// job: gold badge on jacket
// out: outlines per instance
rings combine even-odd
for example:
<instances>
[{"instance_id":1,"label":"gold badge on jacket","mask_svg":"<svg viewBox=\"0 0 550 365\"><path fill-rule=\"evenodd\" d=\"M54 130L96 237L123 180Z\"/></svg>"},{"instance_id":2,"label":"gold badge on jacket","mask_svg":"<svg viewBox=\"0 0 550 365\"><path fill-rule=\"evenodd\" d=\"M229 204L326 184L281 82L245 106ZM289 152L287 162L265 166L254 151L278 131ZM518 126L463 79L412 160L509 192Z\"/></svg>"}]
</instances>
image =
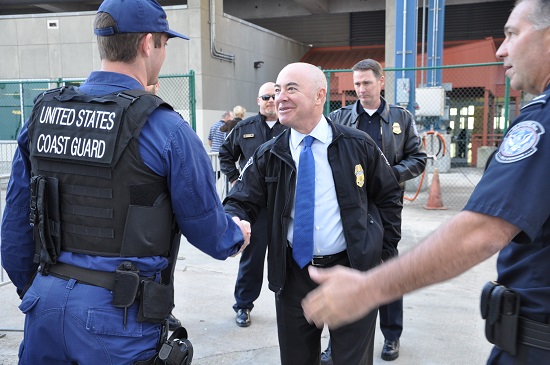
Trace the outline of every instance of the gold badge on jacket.
<instances>
[{"instance_id":1,"label":"gold badge on jacket","mask_svg":"<svg viewBox=\"0 0 550 365\"><path fill-rule=\"evenodd\" d=\"M395 122L394 122L392 126L393 132L395 134L400 134L402 131L400 126L399 123Z\"/></svg>"},{"instance_id":2,"label":"gold badge on jacket","mask_svg":"<svg viewBox=\"0 0 550 365\"><path fill-rule=\"evenodd\" d=\"M355 167L355 171L356 181L357 186L362 187L363 187L365 180L364 171L361 165L359 164L358 163Z\"/></svg>"},{"instance_id":3,"label":"gold badge on jacket","mask_svg":"<svg viewBox=\"0 0 550 365\"><path fill-rule=\"evenodd\" d=\"M253 138L254 136L254 134L245 134L244 133L243 138Z\"/></svg>"}]
</instances>

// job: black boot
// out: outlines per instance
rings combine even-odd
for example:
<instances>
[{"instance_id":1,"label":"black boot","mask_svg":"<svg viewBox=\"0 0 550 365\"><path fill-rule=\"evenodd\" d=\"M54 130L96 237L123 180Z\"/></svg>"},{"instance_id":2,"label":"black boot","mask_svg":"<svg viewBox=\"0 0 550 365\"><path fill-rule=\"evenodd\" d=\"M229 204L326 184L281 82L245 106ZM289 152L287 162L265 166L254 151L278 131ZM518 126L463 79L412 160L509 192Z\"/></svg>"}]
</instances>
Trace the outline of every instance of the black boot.
<instances>
[{"instance_id":1,"label":"black boot","mask_svg":"<svg viewBox=\"0 0 550 365\"><path fill-rule=\"evenodd\" d=\"M240 309L237 311L236 318L236 324L241 327L247 327L251 325L250 309Z\"/></svg>"},{"instance_id":2,"label":"black boot","mask_svg":"<svg viewBox=\"0 0 550 365\"><path fill-rule=\"evenodd\" d=\"M396 341L385 340L384 343L383 349L381 354L381 358L386 361L392 361L398 358L399 356L399 350L400 346L399 339L395 340Z\"/></svg>"}]
</instances>

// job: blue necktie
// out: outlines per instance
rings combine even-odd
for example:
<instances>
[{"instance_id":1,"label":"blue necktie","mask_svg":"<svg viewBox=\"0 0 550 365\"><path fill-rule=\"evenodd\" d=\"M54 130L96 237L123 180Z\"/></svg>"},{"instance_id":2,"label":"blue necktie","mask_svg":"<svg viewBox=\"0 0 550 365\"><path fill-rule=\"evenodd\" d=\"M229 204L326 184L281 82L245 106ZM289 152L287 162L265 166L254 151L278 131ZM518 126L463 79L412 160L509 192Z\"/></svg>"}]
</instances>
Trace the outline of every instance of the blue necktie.
<instances>
[{"instance_id":1,"label":"blue necktie","mask_svg":"<svg viewBox=\"0 0 550 365\"><path fill-rule=\"evenodd\" d=\"M295 206L294 224L293 247L292 251L294 260L298 263L301 269L308 264L312 259L313 252L314 226L315 177L315 170L314 157L311 148L314 138L308 135L303 140L303 149L300 155L299 162L299 168L297 178Z\"/></svg>"}]
</instances>

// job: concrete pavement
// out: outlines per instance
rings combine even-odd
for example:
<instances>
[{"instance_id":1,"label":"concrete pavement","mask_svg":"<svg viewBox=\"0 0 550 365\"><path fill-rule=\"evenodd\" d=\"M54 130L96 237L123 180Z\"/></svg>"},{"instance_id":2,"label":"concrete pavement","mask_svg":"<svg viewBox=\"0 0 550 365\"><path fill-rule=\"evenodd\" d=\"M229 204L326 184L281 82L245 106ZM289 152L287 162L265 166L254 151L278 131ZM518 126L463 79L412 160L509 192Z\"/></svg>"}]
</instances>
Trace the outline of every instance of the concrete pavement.
<instances>
[{"instance_id":1,"label":"concrete pavement","mask_svg":"<svg viewBox=\"0 0 550 365\"><path fill-rule=\"evenodd\" d=\"M173 312L183 323L187 329L194 347L194 365L272 365L279 364L274 301L274 294L268 290L266 279L260 296L252 313L252 325L246 329L235 325L235 314L232 308L234 284L238 268L238 258L231 258L225 261L214 260L186 243L182 244L176 269L176 306ZM484 338L483 325L479 311L479 295L485 282L496 278L495 261L494 257L457 278L407 295L404 299L404 331L402 336L400 357L391 364L452 365L466 365L484 364L492 346ZM6 332L23 328L24 317L18 309L19 300L12 284L0 286L0 333L6 333L5 337L0 339L0 365L12 365L17 363L17 350L22 337L22 332ZM403 215L403 239L400 244L401 252L407 251L444 221L456 214L457 210L425 210L418 206L405 203ZM389 364L379 358L383 339L378 329L375 341L375 365ZM325 329L322 341L322 348L326 346L329 331Z\"/></svg>"}]
</instances>

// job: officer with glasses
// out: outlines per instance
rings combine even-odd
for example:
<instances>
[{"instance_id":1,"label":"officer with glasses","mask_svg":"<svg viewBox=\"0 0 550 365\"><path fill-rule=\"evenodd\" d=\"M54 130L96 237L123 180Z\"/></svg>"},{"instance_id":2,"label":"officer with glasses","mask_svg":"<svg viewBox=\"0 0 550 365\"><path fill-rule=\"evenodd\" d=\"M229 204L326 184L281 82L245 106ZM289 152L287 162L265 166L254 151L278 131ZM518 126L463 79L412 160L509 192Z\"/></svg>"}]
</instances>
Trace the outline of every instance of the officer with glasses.
<instances>
[{"instance_id":1,"label":"officer with glasses","mask_svg":"<svg viewBox=\"0 0 550 365\"><path fill-rule=\"evenodd\" d=\"M242 169L258 147L265 142L271 140L287 128L279 123L275 105L275 83L267 82L260 87L257 100L260 109L259 113L238 123L226 138L219 151L219 157L221 170L233 185L241 173L236 166L237 161ZM241 257L234 295L235 301L233 308L236 313L236 324L241 327L248 327L251 323L250 312L254 306L254 302L260 295L263 279L264 264L267 245L267 230L266 222L267 218L265 208L260 214L252 229L256 232L251 238L251 244Z\"/></svg>"}]
</instances>

